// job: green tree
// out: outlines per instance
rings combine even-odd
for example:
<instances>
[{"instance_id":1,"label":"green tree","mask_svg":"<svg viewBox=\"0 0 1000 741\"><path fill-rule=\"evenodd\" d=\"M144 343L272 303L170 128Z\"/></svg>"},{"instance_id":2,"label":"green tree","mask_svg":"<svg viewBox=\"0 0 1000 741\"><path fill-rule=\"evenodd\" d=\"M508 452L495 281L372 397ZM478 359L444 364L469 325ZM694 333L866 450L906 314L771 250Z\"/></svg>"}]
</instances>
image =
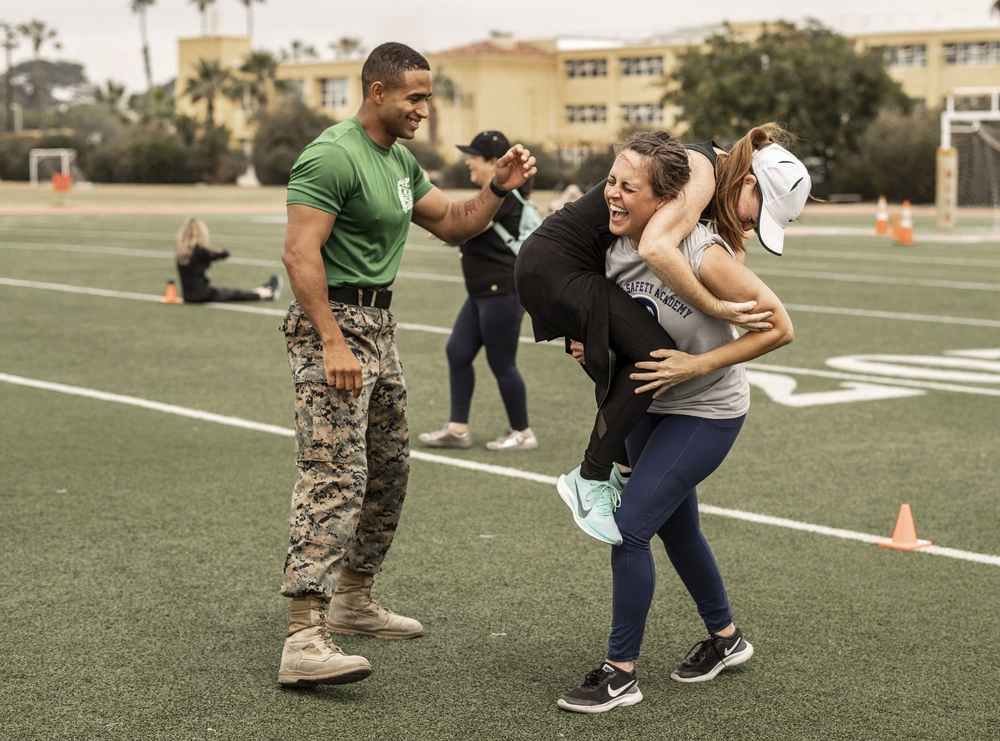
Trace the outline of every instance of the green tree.
<instances>
[{"instance_id":1,"label":"green tree","mask_svg":"<svg viewBox=\"0 0 1000 741\"><path fill-rule=\"evenodd\" d=\"M95 102L104 106L113 114L120 115L125 91L125 86L109 79L104 86L96 85L93 89L93 95Z\"/></svg>"},{"instance_id":2,"label":"green tree","mask_svg":"<svg viewBox=\"0 0 1000 741\"><path fill-rule=\"evenodd\" d=\"M282 185L287 184L291 168L301 150L327 128L337 122L324 114L314 111L298 99L290 99L285 104L262 111L259 116L259 127L253 142L253 166L261 183L267 185Z\"/></svg>"},{"instance_id":3,"label":"green tree","mask_svg":"<svg viewBox=\"0 0 1000 741\"><path fill-rule=\"evenodd\" d=\"M161 86L155 86L146 92L130 96L128 103L129 110L136 114L140 123L152 125L167 129L171 128L176 121L175 104L175 98Z\"/></svg>"},{"instance_id":4,"label":"green tree","mask_svg":"<svg viewBox=\"0 0 1000 741\"><path fill-rule=\"evenodd\" d=\"M14 127L12 74L11 73L13 52L19 45L19 36L16 27L6 22L0 22L0 47L4 48L6 65L4 78L5 90L5 131L13 131Z\"/></svg>"},{"instance_id":5,"label":"green tree","mask_svg":"<svg viewBox=\"0 0 1000 741\"><path fill-rule=\"evenodd\" d=\"M206 128L212 130L215 126L214 115L216 98L220 95L227 95L232 88L232 79L229 71L221 67L218 61L201 59L198 63L194 77L188 79L184 92L195 104L205 100L206 106Z\"/></svg>"},{"instance_id":6,"label":"green tree","mask_svg":"<svg viewBox=\"0 0 1000 741\"><path fill-rule=\"evenodd\" d=\"M255 2L262 3L266 0L239 0L239 2L245 6L247 10L247 36L252 50L253 47L253 12L252 7Z\"/></svg>"},{"instance_id":7,"label":"green tree","mask_svg":"<svg viewBox=\"0 0 1000 741\"><path fill-rule=\"evenodd\" d=\"M203 35L207 33L208 29L208 15L207 11L209 7L215 4L217 0L190 0L199 10L201 22L201 31Z\"/></svg>"},{"instance_id":8,"label":"green tree","mask_svg":"<svg viewBox=\"0 0 1000 741\"><path fill-rule=\"evenodd\" d=\"M289 50L281 50L281 57L282 61L290 60L294 62L299 62L308 59L317 59L319 56L315 47L300 39L294 39L290 44Z\"/></svg>"},{"instance_id":9,"label":"green tree","mask_svg":"<svg viewBox=\"0 0 1000 741\"><path fill-rule=\"evenodd\" d=\"M147 81L147 89L153 88L148 36L147 17L147 9L155 4L156 0L131 0L131 11L139 16L140 30L144 68Z\"/></svg>"},{"instance_id":10,"label":"green tree","mask_svg":"<svg viewBox=\"0 0 1000 741\"><path fill-rule=\"evenodd\" d=\"M439 143L440 115L434 100L447 100L451 102L453 107L461 104L462 95L459 86L440 69L433 73L432 80L432 96L427 100L428 106L428 123L430 144L436 149Z\"/></svg>"},{"instance_id":11,"label":"green tree","mask_svg":"<svg viewBox=\"0 0 1000 741\"><path fill-rule=\"evenodd\" d=\"M47 102L45 93L44 76L41 67L40 50L47 42L51 42L55 49L61 49L61 43L57 40L58 32L54 29L46 25L44 21L34 19L28 23L17 26L18 33L29 41L32 47L34 72L31 76L36 87L36 102L38 109L38 125L41 130L45 130L45 111Z\"/></svg>"},{"instance_id":12,"label":"green tree","mask_svg":"<svg viewBox=\"0 0 1000 741\"><path fill-rule=\"evenodd\" d=\"M361 38L346 36L341 38L337 41L328 45L334 52L335 58L340 59L349 59L362 55L364 51Z\"/></svg>"},{"instance_id":13,"label":"green tree","mask_svg":"<svg viewBox=\"0 0 1000 741\"><path fill-rule=\"evenodd\" d=\"M735 140L759 123L778 120L799 138L798 154L816 157L829 166L835 161L837 151L851 151L882 108L896 106L908 111L910 104L899 84L887 74L880 49L856 53L852 41L811 20L802 29L784 21L768 27L754 40L741 39L730 29L707 40L704 47L692 47L679 55L676 68L668 77L667 90L661 102L680 106L678 121L688 124L692 139Z\"/></svg>"},{"instance_id":14,"label":"green tree","mask_svg":"<svg viewBox=\"0 0 1000 741\"><path fill-rule=\"evenodd\" d=\"M252 98L258 111L266 108L272 91L279 94L292 90L289 81L276 79L276 74L278 62L274 55L265 51L251 51L238 70L246 76L236 82L236 91L240 98L245 94Z\"/></svg>"}]
</instances>

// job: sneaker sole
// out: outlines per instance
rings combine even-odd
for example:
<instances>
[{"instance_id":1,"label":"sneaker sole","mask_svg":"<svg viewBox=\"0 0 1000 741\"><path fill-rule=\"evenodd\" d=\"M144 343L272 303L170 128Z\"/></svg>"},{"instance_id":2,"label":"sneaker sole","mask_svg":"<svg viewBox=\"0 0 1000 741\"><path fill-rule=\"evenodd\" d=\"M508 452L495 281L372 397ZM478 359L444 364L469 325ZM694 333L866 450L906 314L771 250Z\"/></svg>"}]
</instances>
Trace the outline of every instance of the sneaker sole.
<instances>
[{"instance_id":1,"label":"sneaker sole","mask_svg":"<svg viewBox=\"0 0 1000 741\"><path fill-rule=\"evenodd\" d=\"M676 671L671 674L671 679L684 683L693 683L709 681L718 676L724 669L734 667L746 662L753 656L754 650L750 642L746 642L746 649L730 656L726 663L721 662L709 672L703 675L696 677L682 677L678 675Z\"/></svg>"},{"instance_id":2,"label":"sneaker sole","mask_svg":"<svg viewBox=\"0 0 1000 741\"><path fill-rule=\"evenodd\" d=\"M339 627L333 624L327 623L326 627L329 632L341 635L367 636L380 639L397 640L416 638L423 635L423 630L413 633L400 633L374 632L366 631L348 627Z\"/></svg>"},{"instance_id":3,"label":"sneaker sole","mask_svg":"<svg viewBox=\"0 0 1000 741\"><path fill-rule=\"evenodd\" d=\"M495 445L492 443L487 443L485 446L488 450L497 452L512 451L536 450L538 446L537 442L531 444L527 443L514 446L503 446Z\"/></svg>"},{"instance_id":4,"label":"sneaker sole","mask_svg":"<svg viewBox=\"0 0 1000 741\"><path fill-rule=\"evenodd\" d=\"M429 441L417 438L423 446L447 449L468 449L472 447L471 439L468 443L458 443L434 441Z\"/></svg>"},{"instance_id":5,"label":"sneaker sole","mask_svg":"<svg viewBox=\"0 0 1000 741\"><path fill-rule=\"evenodd\" d=\"M603 543L615 546L622 544L622 540L612 541L597 533L589 527L584 519L580 518L574 505L574 499L573 494L565 482L565 475L561 475L557 482L557 490L561 498L569 508L571 512L575 522L582 531Z\"/></svg>"},{"instance_id":6,"label":"sneaker sole","mask_svg":"<svg viewBox=\"0 0 1000 741\"><path fill-rule=\"evenodd\" d=\"M288 687L306 688L321 685L337 685L358 682L370 676L372 672L372 668L359 668L349 671L323 677L319 677L291 672L279 672L278 683L283 686Z\"/></svg>"},{"instance_id":7,"label":"sneaker sole","mask_svg":"<svg viewBox=\"0 0 1000 741\"><path fill-rule=\"evenodd\" d=\"M557 706L561 709L572 712L591 714L606 712L618 706L631 706L637 704L643 700L643 696L637 687L635 693L627 693L604 704L587 706L583 705L576 705L566 701L561 698L557 701Z\"/></svg>"}]
</instances>

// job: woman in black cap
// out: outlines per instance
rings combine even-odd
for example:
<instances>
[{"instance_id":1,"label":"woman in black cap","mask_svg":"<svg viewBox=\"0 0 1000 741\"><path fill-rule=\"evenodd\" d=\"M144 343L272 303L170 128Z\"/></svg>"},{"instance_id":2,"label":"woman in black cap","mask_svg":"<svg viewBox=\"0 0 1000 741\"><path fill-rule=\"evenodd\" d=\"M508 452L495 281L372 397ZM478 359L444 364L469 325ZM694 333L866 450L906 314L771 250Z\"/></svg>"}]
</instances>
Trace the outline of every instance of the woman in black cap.
<instances>
[{"instance_id":1,"label":"woman in black cap","mask_svg":"<svg viewBox=\"0 0 1000 741\"><path fill-rule=\"evenodd\" d=\"M504 201L488 229L460 246L462 265L468 296L457 317L446 350L449 365L451 409L449 422L434 431L420 434L419 439L425 446L445 448L470 448L472 443L468 422L475 380L472 362L481 348L485 347L489 365L496 379L509 421L509 428L497 439L486 444L489 450L531 450L537 448L537 440L529 425L524 381L516 366L516 356L524 311L519 302L514 287L515 248L526 235L519 234L523 208L530 208L522 202L530 193L530 181ZM465 154L471 181L480 188L489 183L496 169L497 159L511 148L507 138L500 131L486 131L477 135L468 146L457 147Z\"/></svg>"}]
</instances>

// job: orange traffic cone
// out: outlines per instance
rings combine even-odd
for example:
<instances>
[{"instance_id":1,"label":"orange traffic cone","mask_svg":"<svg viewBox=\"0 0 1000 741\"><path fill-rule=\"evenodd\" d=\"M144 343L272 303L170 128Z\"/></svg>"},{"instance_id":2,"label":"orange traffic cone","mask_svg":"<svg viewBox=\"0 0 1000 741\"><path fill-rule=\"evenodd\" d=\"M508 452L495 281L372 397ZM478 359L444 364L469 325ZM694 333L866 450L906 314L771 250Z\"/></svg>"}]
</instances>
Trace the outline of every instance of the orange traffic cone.
<instances>
[{"instance_id":1,"label":"orange traffic cone","mask_svg":"<svg viewBox=\"0 0 1000 741\"><path fill-rule=\"evenodd\" d=\"M894 238L897 244L906 246L914 244L912 213L911 203L905 199L902 204L902 215L899 224L899 231Z\"/></svg>"},{"instance_id":2,"label":"orange traffic cone","mask_svg":"<svg viewBox=\"0 0 1000 741\"><path fill-rule=\"evenodd\" d=\"M887 201L884 196L880 196L878 200L877 207L875 231L875 235L884 235L888 234L889 228L889 216L888 212Z\"/></svg>"},{"instance_id":3,"label":"orange traffic cone","mask_svg":"<svg viewBox=\"0 0 1000 741\"><path fill-rule=\"evenodd\" d=\"M167 287L164 295L160 300L162 303L175 304L183 303L183 299L177 295L175 284L173 280L168 280Z\"/></svg>"},{"instance_id":4,"label":"orange traffic cone","mask_svg":"<svg viewBox=\"0 0 1000 741\"><path fill-rule=\"evenodd\" d=\"M878 541L877 545L898 550L913 550L932 545L931 541L917 539L915 525L909 504L902 504L899 513L891 540Z\"/></svg>"}]
</instances>

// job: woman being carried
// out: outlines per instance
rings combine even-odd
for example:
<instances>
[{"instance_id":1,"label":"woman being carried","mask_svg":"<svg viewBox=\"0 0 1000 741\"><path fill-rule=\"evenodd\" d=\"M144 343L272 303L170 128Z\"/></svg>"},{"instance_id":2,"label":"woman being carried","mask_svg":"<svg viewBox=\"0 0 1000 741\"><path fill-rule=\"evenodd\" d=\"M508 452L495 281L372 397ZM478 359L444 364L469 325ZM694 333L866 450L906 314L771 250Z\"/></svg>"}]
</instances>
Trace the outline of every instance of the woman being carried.
<instances>
[{"instance_id":1,"label":"woman being carried","mask_svg":"<svg viewBox=\"0 0 1000 741\"><path fill-rule=\"evenodd\" d=\"M559 490L581 528L596 538L614 544L622 542L612 514L625 480L613 465L626 465L625 438L652 402L652 392L636 393L641 384L630 378L638 361L648 360L654 350L675 347L671 339L650 313L605 277L605 252L620 234L637 234L637 255L672 293L675 304L753 330L771 330L768 310L748 315L757 305L720 300L696 279L688 262L676 248L701 220L712 221L723 240L741 250L745 232L755 228L768 251L781 254L785 227L798 216L808 196L810 184L804 165L776 142L783 139L784 131L774 123L754 128L727 153L712 142L684 146L665 132L642 132L627 139L623 148L644 159L652 202L627 207L623 199L609 207L603 183L548 218L523 244L514 273L520 301L532 318L536 342L562 337L585 344L587 372L595 382L599 410L582 465L559 480ZM634 195L634 183L621 183L621 193Z\"/></svg>"},{"instance_id":2,"label":"woman being carried","mask_svg":"<svg viewBox=\"0 0 1000 741\"><path fill-rule=\"evenodd\" d=\"M713 294L724 300L750 299L771 317L772 331L739 335L733 326L686 304L639 257L638 248L648 219L663 202L651 186L657 176L654 163L625 144L614 164L604 194L612 215L611 230L619 236L606 255L606 277L649 311L649 315L673 340L677 348L653 351L654 360L639 362L630 377L641 394L655 393L652 403L627 438L628 458L635 464L614 517L623 543L612 549L613 594L611 635L605 660L575 688L562 694L557 705L568 711L596 713L642 701L635 670L655 586L655 568L650 548L653 536L661 538L671 562L695 602L709 635L670 676L680 682L708 682L725 669L749 660L754 650L735 623L718 564L700 529L696 487L721 464L736 440L750 406L749 385L743 363L793 341L792 323L778 297L743 264L742 238L734 246L700 223L677 249L696 277ZM811 187L804 167L776 143L744 153L747 159L735 161L741 170L752 168L753 173L743 178L737 201L740 213L754 212L796 216L801 205L782 206L781 197ZM763 226L761 236L772 250L774 234ZM575 358L589 357L588 348L573 344ZM629 214L621 229L614 215Z\"/></svg>"}]
</instances>

